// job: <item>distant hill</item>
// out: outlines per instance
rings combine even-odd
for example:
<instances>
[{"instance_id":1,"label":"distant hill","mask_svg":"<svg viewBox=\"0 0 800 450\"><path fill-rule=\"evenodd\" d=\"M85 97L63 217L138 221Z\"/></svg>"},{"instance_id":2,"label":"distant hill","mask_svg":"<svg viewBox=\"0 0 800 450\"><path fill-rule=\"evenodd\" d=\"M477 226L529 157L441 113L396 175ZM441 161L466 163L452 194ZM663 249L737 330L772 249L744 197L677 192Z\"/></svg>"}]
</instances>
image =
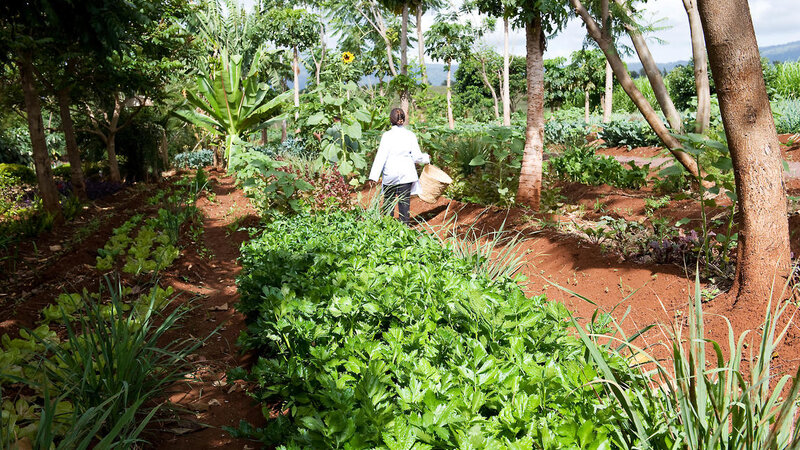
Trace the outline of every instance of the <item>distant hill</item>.
<instances>
[{"instance_id":1,"label":"distant hill","mask_svg":"<svg viewBox=\"0 0 800 450\"><path fill-rule=\"evenodd\" d=\"M768 46L760 48L761 56L767 58L773 62L777 62L796 61L800 60L800 41L797 41L779 45ZM436 63L428 63L426 64L429 83L434 86L440 86L445 84L446 80L446 72L444 64ZM690 61L686 60L669 62L656 64L663 71L669 72L679 65L685 65ZM306 79L310 76L306 71L304 66L301 65L301 70L299 76L301 89L306 87ZM642 67L641 63L637 62L628 63L629 71L640 71ZM369 76L364 78L360 81L362 85L377 83L377 78ZM453 64L453 76L458 68L458 64Z\"/></svg>"},{"instance_id":2,"label":"distant hill","mask_svg":"<svg viewBox=\"0 0 800 450\"><path fill-rule=\"evenodd\" d=\"M762 47L759 49L761 56L773 62L784 62L788 61L792 62L800 60L800 41L790 42L792 43ZM663 71L669 72L677 66L688 64L689 60L683 60L664 63L657 63L658 67ZM642 67L641 63L637 62L630 62L628 66L629 71L640 71Z\"/></svg>"}]
</instances>

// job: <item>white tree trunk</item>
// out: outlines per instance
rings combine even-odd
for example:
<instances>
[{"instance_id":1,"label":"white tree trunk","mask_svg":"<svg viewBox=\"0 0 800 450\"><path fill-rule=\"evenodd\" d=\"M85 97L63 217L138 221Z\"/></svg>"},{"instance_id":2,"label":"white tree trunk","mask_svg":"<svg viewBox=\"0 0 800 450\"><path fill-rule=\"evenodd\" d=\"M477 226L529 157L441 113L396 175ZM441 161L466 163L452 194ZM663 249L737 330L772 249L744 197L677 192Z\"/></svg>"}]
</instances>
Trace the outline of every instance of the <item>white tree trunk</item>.
<instances>
[{"instance_id":1,"label":"white tree trunk","mask_svg":"<svg viewBox=\"0 0 800 450\"><path fill-rule=\"evenodd\" d=\"M687 12L690 28L693 54L695 82L698 106L697 104L695 132L701 134L707 129L710 123L710 85L707 67L708 65L705 42L702 25L695 0L683 0L684 5Z\"/></svg>"},{"instance_id":2,"label":"white tree trunk","mask_svg":"<svg viewBox=\"0 0 800 450\"><path fill-rule=\"evenodd\" d=\"M610 122L613 109L613 72L610 64L608 60L606 60L605 87L603 117L603 123L607 123Z\"/></svg>"},{"instance_id":3,"label":"white tree trunk","mask_svg":"<svg viewBox=\"0 0 800 450\"><path fill-rule=\"evenodd\" d=\"M299 109L300 105L299 94L300 90L299 85L299 52L297 47L294 47L293 52L293 63L294 85L294 96L295 116L295 120L299 120Z\"/></svg>"},{"instance_id":4,"label":"white tree trunk","mask_svg":"<svg viewBox=\"0 0 800 450\"><path fill-rule=\"evenodd\" d=\"M424 85L428 83L427 70L425 62L425 55L424 38L422 26L422 20L423 10L421 5L417 5L416 10L416 16L417 20L416 24L417 36L417 45L418 49L419 61L421 68L423 81Z\"/></svg>"},{"instance_id":5,"label":"white tree trunk","mask_svg":"<svg viewBox=\"0 0 800 450\"><path fill-rule=\"evenodd\" d=\"M450 130L454 129L454 120L451 99L451 77L452 67L450 63L448 62L447 82L446 87L447 111L447 117Z\"/></svg>"},{"instance_id":6,"label":"white tree trunk","mask_svg":"<svg viewBox=\"0 0 800 450\"><path fill-rule=\"evenodd\" d=\"M510 64L509 45L509 20L506 16L504 19L504 39L503 62L502 95L503 107L503 126L511 126L510 98L509 71Z\"/></svg>"}]
</instances>

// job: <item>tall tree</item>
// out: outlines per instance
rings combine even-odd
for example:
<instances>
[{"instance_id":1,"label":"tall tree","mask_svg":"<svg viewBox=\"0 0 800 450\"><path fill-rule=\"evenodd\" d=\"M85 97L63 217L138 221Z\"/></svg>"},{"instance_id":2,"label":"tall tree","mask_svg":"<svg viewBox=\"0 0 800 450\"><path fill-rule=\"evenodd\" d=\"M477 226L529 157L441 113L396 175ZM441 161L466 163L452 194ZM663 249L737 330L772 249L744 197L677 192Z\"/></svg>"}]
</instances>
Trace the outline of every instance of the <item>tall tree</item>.
<instances>
[{"instance_id":1,"label":"tall tree","mask_svg":"<svg viewBox=\"0 0 800 450\"><path fill-rule=\"evenodd\" d=\"M707 69L708 64L702 26L696 4L696 0L682 0L687 14L690 28L694 66L694 75L697 99L697 106L695 132L702 134L708 127L710 123L710 110L711 106L710 97L710 84Z\"/></svg>"},{"instance_id":2,"label":"tall tree","mask_svg":"<svg viewBox=\"0 0 800 450\"><path fill-rule=\"evenodd\" d=\"M606 56L607 61L611 64L614 74L621 86L642 114L647 122L678 162L694 176L698 176L699 172L695 160L689 155L682 151L682 145L675 137L671 135L669 130L648 101L634 83L616 48L612 31L613 24L609 23L605 27L601 27L580 0L570 0L576 14L582 19L589 35L596 43ZM600 0L601 17L605 17L609 10L609 0Z\"/></svg>"},{"instance_id":3,"label":"tall tree","mask_svg":"<svg viewBox=\"0 0 800 450\"><path fill-rule=\"evenodd\" d=\"M430 53L432 59L444 62L447 70L446 94L447 102L447 118L450 129L454 129L454 121L452 105L451 80L453 63L467 57L470 53L475 34L473 27L469 23L463 24L453 21L454 16L440 16L431 28L425 33L431 49Z\"/></svg>"},{"instance_id":4,"label":"tall tree","mask_svg":"<svg viewBox=\"0 0 800 450\"><path fill-rule=\"evenodd\" d=\"M731 0L724 3L712 0L697 0L713 76L717 90L722 118L733 164L740 212L737 266L733 290L742 304L758 305L770 298L777 278L779 287L790 271L790 252L786 194L781 161L781 153L762 71L758 47L747 0Z\"/></svg>"},{"instance_id":5,"label":"tall tree","mask_svg":"<svg viewBox=\"0 0 800 450\"><path fill-rule=\"evenodd\" d=\"M656 99L672 130L678 133L682 133L682 121L680 115L671 98L665 85L661 71L658 67L650 51L645 39L642 28L636 21L631 5L632 0L614 0L617 7L613 9L615 16L622 24L630 38L652 88Z\"/></svg>"},{"instance_id":6,"label":"tall tree","mask_svg":"<svg viewBox=\"0 0 800 450\"><path fill-rule=\"evenodd\" d=\"M289 8L278 8L269 10L265 13L264 30L268 39L280 47L291 48L293 55L292 69L294 76L294 93L295 119L299 118L300 96L299 76L300 70L300 52L313 46L319 37L318 32L321 22L318 16L301 9Z\"/></svg>"},{"instance_id":7,"label":"tall tree","mask_svg":"<svg viewBox=\"0 0 800 450\"><path fill-rule=\"evenodd\" d=\"M587 123L590 118L592 100L592 95L603 82L605 75L604 69L606 61L602 51L596 50L583 49L572 53L571 58L571 62L568 69L576 89L582 93L584 98L584 118Z\"/></svg>"}]
</instances>

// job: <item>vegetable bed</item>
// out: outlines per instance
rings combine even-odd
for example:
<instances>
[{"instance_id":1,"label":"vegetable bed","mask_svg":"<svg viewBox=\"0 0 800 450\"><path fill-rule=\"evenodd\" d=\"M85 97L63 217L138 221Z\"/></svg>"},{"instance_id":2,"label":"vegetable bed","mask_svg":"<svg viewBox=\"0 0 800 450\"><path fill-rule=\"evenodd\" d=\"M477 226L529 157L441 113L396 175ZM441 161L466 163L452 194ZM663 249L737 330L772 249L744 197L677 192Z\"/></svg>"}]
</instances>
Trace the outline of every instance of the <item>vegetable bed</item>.
<instances>
[{"instance_id":1,"label":"vegetable bed","mask_svg":"<svg viewBox=\"0 0 800 450\"><path fill-rule=\"evenodd\" d=\"M248 315L250 327L239 339L244 348L255 350L261 356L248 374L234 373L256 383L255 397L265 405L276 405L281 414L274 415L267 406L264 414L275 416L263 430L244 424L234 433L252 436L269 445L281 444L288 448L388 448L392 449L457 448L609 448L610 418L619 412L592 381L597 373L584 357L585 347L569 333L568 311L560 304L548 302L542 297L526 298L516 281L508 278L492 280L473 271L476 262L461 258L434 236L412 230L392 220L364 211L278 219L243 246L239 309Z\"/></svg>"}]
</instances>

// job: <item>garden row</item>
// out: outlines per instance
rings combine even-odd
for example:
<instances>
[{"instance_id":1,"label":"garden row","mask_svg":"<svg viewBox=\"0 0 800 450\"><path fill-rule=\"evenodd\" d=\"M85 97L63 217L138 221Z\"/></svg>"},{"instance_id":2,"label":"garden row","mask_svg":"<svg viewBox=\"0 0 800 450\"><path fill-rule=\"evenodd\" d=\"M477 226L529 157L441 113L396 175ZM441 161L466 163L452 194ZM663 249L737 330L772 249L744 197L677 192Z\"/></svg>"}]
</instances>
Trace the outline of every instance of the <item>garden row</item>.
<instances>
[{"instance_id":1,"label":"garden row","mask_svg":"<svg viewBox=\"0 0 800 450\"><path fill-rule=\"evenodd\" d=\"M184 307L166 309L175 298L173 288L162 288L157 281L157 272L170 266L180 253L178 241L187 227L192 228L199 217L194 202L208 182L204 172L198 171L194 177L181 179L175 187L157 191L146 203L159 209L152 218L138 213L114 230L106 245L98 250L96 279L98 290L62 294L42 310L38 327L33 330L21 330L18 339L5 335L0 338L0 387L3 391L2 422L0 429L0 448L72 449L133 447L142 442L141 434L158 409L153 402L173 383L183 377L187 367L185 357L202 343L195 339L179 339L165 345L162 337L178 324L187 311Z\"/></svg>"},{"instance_id":2,"label":"garden row","mask_svg":"<svg viewBox=\"0 0 800 450\"><path fill-rule=\"evenodd\" d=\"M663 365L634 344L637 334L626 337L608 316L597 314L584 330L559 303L547 302L543 296L527 298L515 280L504 275L492 278L498 264L460 246L404 226L373 211L357 211L275 218L242 247L243 272L238 281L241 301L237 308L248 316L249 325L238 344L260 356L249 372L238 368L228 377L249 380L255 388L250 394L263 405L268 424L261 429L244 422L231 433L283 449L316 448L386 448L390 449L457 448L709 448L786 448L798 442L799 431L792 424L798 398L796 383L785 401L777 396L792 379L784 376L769 390L770 362L783 333L775 325L785 306L777 308L765 323L760 343L730 336L734 357L725 360L718 345L711 356L705 353L700 288L689 316L690 344L684 349L681 325L667 333L672 359ZM740 364L747 345L759 347L745 369Z\"/></svg>"}]
</instances>

